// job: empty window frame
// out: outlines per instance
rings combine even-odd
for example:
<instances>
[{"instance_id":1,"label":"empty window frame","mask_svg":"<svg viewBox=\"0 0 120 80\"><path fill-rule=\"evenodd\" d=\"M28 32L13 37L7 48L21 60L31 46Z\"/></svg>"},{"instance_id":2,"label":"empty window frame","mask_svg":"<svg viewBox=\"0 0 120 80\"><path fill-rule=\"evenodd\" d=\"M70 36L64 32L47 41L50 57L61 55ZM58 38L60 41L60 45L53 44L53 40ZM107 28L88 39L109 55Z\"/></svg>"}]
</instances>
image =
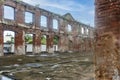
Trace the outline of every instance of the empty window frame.
<instances>
[{"instance_id":1,"label":"empty window frame","mask_svg":"<svg viewBox=\"0 0 120 80\"><path fill-rule=\"evenodd\" d=\"M58 29L58 20L57 19L53 19L53 29Z\"/></svg>"},{"instance_id":2,"label":"empty window frame","mask_svg":"<svg viewBox=\"0 0 120 80\"><path fill-rule=\"evenodd\" d=\"M89 35L89 29L86 29L86 34Z\"/></svg>"},{"instance_id":3,"label":"empty window frame","mask_svg":"<svg viewBox=\"0 0 120 80\"><path fill-rule=\"evenodd\" d=\"M33 24L33 13L29 12L25 12L25 23L29 24Z\"/></svg>"},{"instance_id":4,"label":"empty window frame","mask_svg":"<svg viewBox=\"0 0 120 80\"><path fill-rule=\"evenodd\" d=\"M42 15L40 18L41 20L40 19L41 22L40 23L42 27L47 27L47 17Z\"/></svg>"},{"instance_id":5,"label":"empty window frame","mask_svg":"<svg viewBox=\"0 0 120 80\"><path fill-rule=\"evenodd\" d=\"M14 20L15 18L15 9L12 7L4 5L4 18L7 19Z\"/></svg>"},{"instance_id":6,"label":"empty window frame","mask_svg":"<svg viewBox=\"0 0 120 80\"><path fill-rule=\"evenodd\" d=\"M81 33L84 34L84 29L85 28L81 27Z\"/></svg>"},{"instance_id":7,"label":"empty window frame","mask_svg":"<svg viewBox=\"0 0 120 80\"><path fill-rule=\"evenodd\" d=\"M72 30L72 26L68 24L67 29L68 32L71 32Z\"/></svg>"}]
</instances>

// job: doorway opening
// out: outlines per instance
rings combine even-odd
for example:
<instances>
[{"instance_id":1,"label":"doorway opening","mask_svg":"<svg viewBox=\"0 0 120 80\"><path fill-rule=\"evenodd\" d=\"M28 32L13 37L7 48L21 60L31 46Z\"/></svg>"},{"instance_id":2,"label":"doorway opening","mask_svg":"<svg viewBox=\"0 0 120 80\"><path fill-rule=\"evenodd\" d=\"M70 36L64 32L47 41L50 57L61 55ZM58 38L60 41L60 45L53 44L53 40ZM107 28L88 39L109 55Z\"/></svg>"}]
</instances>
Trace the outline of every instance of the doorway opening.
<instances>
[{"instance_id":1,"label":"doorway opening","mask_svg":"<svg viewBox=\"0 0 120 80\"><path fill-rule=\"evenodd\" d=\"M33 34L25 34L25 49L26 53L32 53L33 51Z\"/></svg>"},{"instance_id":2,"label":"doorway opening","mask_svg":"<svg viewBox=\"0 0 120 80\"><path fill-rule=\"evenodd\" d=\"M4 37L3 40L4 38L3 42L4 40L4 46L3 49L4 47L3 51L5 55L14 54L15 52L15 32L11 31L4 31L4 35L3 33Z\"/></svg>"},{"instance_id":3,"label":"doorway opening","mask_svg":"<svg viewBox=\"0 0 120 80\"><path fill-rule=\"evenodd\" d=\"M42 52L46 52L47 50L47 35L42 35L41 38L41 50Z\"/></svg>"},{"instance_id":4,"label":"doorway opening","mask_svg":"<svg viewBox=\"0 0 120 80\"><path fill-rule=\"evenodd\" d=\"M54 51L58 51L59 40L59 36L55 35L53 40L54 46L53 44L53 49Z\"/></svg>"}]
</instances>

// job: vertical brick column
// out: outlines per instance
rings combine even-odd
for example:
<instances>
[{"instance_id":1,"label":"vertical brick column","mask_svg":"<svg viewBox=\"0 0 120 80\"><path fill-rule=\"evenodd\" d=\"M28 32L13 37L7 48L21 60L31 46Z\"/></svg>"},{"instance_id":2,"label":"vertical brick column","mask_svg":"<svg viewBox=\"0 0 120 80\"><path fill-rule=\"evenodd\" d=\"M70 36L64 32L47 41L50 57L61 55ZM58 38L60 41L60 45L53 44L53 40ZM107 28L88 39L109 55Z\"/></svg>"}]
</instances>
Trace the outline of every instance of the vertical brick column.
<instances>
[{"instance_id":1,"label":"vertical brick column","mask_svg":"<svg viewBox=\"0 0 120 80\"><path fill-rule=\"evenodd\" d=\"M3 15L3 13L2 15L3 11L2 4L0 4L0 56L3 56L3 32L2 27L3 27L1 23Z\"/></svg>"},{"instance_id":2,"label":"vertical brick column","mask_svg":"<svg viewBox=\"0 0 120 80\"><path fill-rule=\"evenodd\" d=\"M3 16L3 8L1 3L0 5L0 22L2 20Z\"/></svg>"},{"instance_id":3,"label":"vertical brick column","mask_svg":"<svg viewBox=\"0 0 120 80\"><path fill-rule=\"evenodd\" d=\"M0 56L1 56L5 55L3 53L3 34L2 25L0 23Z\"/></svg>"},{"instance_id":4,"label":"vertical brick column","mask_svg":"<svg viewBox=\"0 0 120 80\"><path fill-rule=\"evenodd\" d=\"M38 30L40 27L40 13L39 9L36 9L35 14L35 25Z\"/></svg>"},{"instance_id":5,"label":"vertical brick column","mask_svg":"<svg viewBox=\"0 0 120 80\"><path fill-rule=\"evenodd\" d=\"M21 55L25 54L25 39L24 41L25 32L21 30L15 33L15 54L17 55ZM16 22L18 25L19 26L22 24L24 24L24 6L23 6L20 4L16 4L16 11L15 9L16 13L15 17L16 16L15 18Z\"/></svg>"},{"instance_id":6,"label":"vertical brick column","mask_svg":"<svg viewBox=\"0 0 120 80\"><path fill-rule=\"evenodd\" d=\"M37 54L41 52L41 31L36 31L36 32L33 36L33 53L36 54L37 52ZM39 9L36 9L35 12L35 25L36 29L39 29L40 27L40 13Z\"/></svg>"},{"instance_id":7,"label":"vertical brick column","mask_svg":"<svg viewBox=\"0 0 120 80\"><path fill-rule=\"evenodd\" d=\"M53 39L54 37L52 32L53 22L52 23L53 20L51 16L50 17L51 13L50 15L49 13L48 21L47 25L48 23L49 34L47 40L47 49L48 53L54 53L53 48Z\"/></svg>"},{"instance_id":8,"label":"vertical brick column","mask_svg":"<svg viewBox=\"0 0 120 80\"><path fill-rule=\"evenodd\" d=\"M54 37L51 33L49 36L48 34L47 41L47 49L48 53L54 53L53 48L53 39Z\"/></svg>"},{"instance_id":9,"label":"vertical brick column","mask_svg":"<svg viewBox=\"0 0 120 80\"><path fill-rule=\"evenodd\" d=\"M73 46L74 50L74 52L77 52L79 48L77 47L79 47L78 44L79 44L78 41L78 37L76 36L74 36L74 42L73 40L74 45L73 43L74 48Z\"/></svg>"},{"instance_id":10,"label":"vertical brick column","mask_svg":"<svg viewBox=\"0 0 120 80\"><path fill-rule=\"evenodd\" d=\"M96 26L96 41L95 54L96 72L95 70L96 74L96 80L120 80L120 42L119 44L120 40L120 0L96 0L96 4L95 2L96 8L95 24Z\"/></svg>"},{"instance_id":11,"label":"vertical brick column","mask_svg":"<svg viewBox=\"0 0 120 80\"><path fill-rule=\"evenodd\" d=\"M49 26L47 26L49 30L49 32L53 33L52 32L53 26L53 18L51 16L53 15L49 14L48 18L47 16L48 20L47 18L47 25Z\"/></svg>"},{"instance_id":12,"label":"vertical brick column","mask_svg":"<svg viewBox=\"0 0 120 80\"><path fill-rule=\"evenodd\" d=\"M37 52L37 54L41 52L41 32L38 31L37 33L33 35L33 53L36 54Z\"/></svg>"},{"instance_id":13,"label":"vertical brick column","mask_svg":"<svg viewBox=\"0 0 120 80\"><path fill-rule=\"evenodd\" d=\"M17 4L16 8L15 12L16 10L16 17L15 18L17 23L20 24L24 24L24 6L20 5L22 4Z\"/></svg>"},{"instance_id":14,"label":"vertical brick column","mask_svg":"<svg viewBox=\"0 0 120 80\"><path fill-rule=\"evenodd\" d=\"M59 41L60 39L59 46L59 51L62 52L68 51L69 46L68 45L68 37L64 34L60 34L60 38Z\"/></svg>"},{"instance_id":15,"label":"vertical brick column","mask_svg":"<svg viewBox=\"0 0 120 80\"><path fill-rule=\"evenodd\" d=\"M25 41L24 40L25 32L21 30L18 31L20 32L16 32L15 35L15 54L18 55L24 55L25 53Z\"/></svg>"},{"instance_id":16,"label":"vertical brick column","mask_svg":"<svg viewBox=\"0 0 120 80\"><path fill-rule=\"evenodd\" d=\"M61 35L59 35L59 40L58 47L58 51L61 52Z\"/></svg>"}]
</instances>

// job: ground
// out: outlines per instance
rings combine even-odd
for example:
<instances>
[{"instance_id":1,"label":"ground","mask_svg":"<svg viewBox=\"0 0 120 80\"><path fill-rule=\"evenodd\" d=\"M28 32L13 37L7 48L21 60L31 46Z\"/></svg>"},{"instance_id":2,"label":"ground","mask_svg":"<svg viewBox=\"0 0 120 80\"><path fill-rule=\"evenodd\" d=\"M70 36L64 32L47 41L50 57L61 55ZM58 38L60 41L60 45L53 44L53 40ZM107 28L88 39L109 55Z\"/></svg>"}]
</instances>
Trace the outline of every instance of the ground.
<instances>
[{"instance_id":1,"label":"ground","mask_svg":"<svg viewBox=\"0 0 120 80\"><path fill-rule=\"evenodd\" d=\"M82 54L78 53L59 53L51 54L43 53L45 54L35 55L17 56L8 56L0 57L0 74L2 75L6 75L8 77L18 80L94 80L94 69L93 56L87 55L86 56Z\"/></svg>"}]
</instances>

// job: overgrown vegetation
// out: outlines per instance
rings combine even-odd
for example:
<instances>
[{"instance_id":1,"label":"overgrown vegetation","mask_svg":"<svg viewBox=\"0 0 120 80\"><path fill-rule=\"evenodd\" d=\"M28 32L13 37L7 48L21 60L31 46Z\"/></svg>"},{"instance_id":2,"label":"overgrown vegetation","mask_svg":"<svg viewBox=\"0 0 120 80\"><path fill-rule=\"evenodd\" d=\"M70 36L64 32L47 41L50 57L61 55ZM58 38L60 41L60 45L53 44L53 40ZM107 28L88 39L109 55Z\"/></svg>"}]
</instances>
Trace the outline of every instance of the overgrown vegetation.
<instances>
[{"instance_id":1,"label":"overgrown vegetation","mask_svg":"<svg viewBox=\"0 0 120 80\"><path fill-rule=\"evenodd\" d=\"M57 45L59 41L59 40L58 36L54 36L54 40L53 41L55 45Z\"/></svg>"},{"instance_id":2,"label":"overgrown vegetation","mask_svg":"<svg viewBox=\"0 0 120 80\"><path fill-rule=\"evenodd\" d=\"M33 43L33 39L31 35L27 34L25 37L25 42L28 44L32 44Z\"/></svg>"},{"instance_id":3,"label":"overgrown vegetation","mask_svg":"<svg viewBox=\"0 0 120 80\"><path fill-rule=\"evenodd\" d=\"M41 43L42 45L46 45L46 41L47 41L45 36L42 36L41 39Z\"/></svg>"}]
</instances>

